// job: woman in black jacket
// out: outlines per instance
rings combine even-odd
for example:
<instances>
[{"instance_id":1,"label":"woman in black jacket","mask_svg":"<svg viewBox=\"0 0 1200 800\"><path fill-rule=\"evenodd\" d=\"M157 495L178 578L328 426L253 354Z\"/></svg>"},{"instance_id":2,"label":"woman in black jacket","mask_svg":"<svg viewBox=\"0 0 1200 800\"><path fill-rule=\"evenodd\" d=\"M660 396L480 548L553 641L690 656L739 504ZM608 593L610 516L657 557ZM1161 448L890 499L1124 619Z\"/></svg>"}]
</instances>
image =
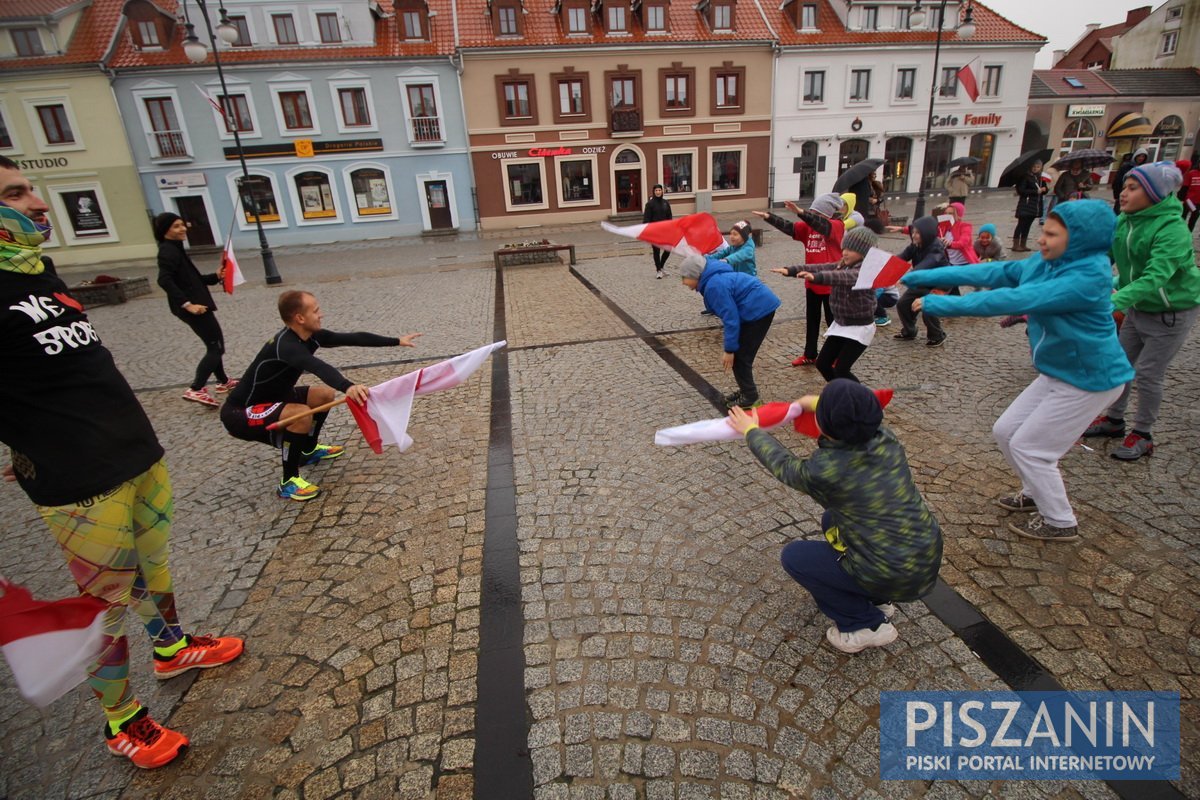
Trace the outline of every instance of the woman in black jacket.
<instances>
[{"instance_id":1,"label":"woman in black jacket","mask_svg":"<svg viewBox=\"0 0 1200 800\"><path fill-rule=\"evenodd\" d=\"M664 187L660 184L656 184L652 190L653 197L645 204L643 219L644 223L669 220L674 217L669 203L664 196ZM668 251L652 247L652 252L656 273L656 277L660 279L664 277L664 267L669 255Z\"/></svg>"},{"instance_id":2,"label":"woman in black jacket","mask_svg":"<svg viewBox=\"0 0 1200 800\"><path fill-rule=\"evenodd\" d=\"M1031 252L1026 245L1029 232L1034 220L1041 216L1042 196L1047 192L1047 185L1041 180L1042 162L1038 161L1032 164L1029 171L1018 179L1015 188L1019 198L1015 214L1017 221L1011 251L1016 252Z\"/></svg>"},{"instance_id":3,"label":"woman in black jacket","mask_svg":"<svg viewBox=\"0 0 1200 800\"><path fill-rule=\"evenodd\" d=\"M222 332L215 316L216 306L206 285L215 285L223 279L224 267L219 272L202 275L190 259L182 245L187 236L187 225L177 214L165 212L155 217L153 224L155 238L159 242L157 283L166 292L171 313L187 324L205 344L206 352L198 364L194 380L189 388L183 395L183 399L216 408L220 403L207 391L206 384L214 373L218 381L216 391L224 393L236 386L237 380L228 378L223 365L224 344Z\"/></svg>"}]
</instances>

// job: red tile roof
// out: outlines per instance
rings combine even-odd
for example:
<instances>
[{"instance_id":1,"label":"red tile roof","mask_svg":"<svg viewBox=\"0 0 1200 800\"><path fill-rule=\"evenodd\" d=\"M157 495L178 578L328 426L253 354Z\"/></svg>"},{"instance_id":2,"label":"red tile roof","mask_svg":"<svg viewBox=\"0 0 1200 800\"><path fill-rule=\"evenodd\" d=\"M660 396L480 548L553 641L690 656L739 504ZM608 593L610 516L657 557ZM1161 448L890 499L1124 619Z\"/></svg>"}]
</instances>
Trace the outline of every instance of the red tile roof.
<instances>
[{"instance_id":1,"label":"red tile roof","mask_svg":"<svg viewBox=\"0 0 1200 800\"><path fill-rule=\"evenodd\" d=\"M61 10L80 3L80 0L0 0L0 20L11 20L28 19L51 16Z\"/></svg>"},{"instance_id":2,"label":"red tile roof","mask_svg":"<svg viewBox=\"0 0 1200 800\"><path fill-rule=\"evenodd\" d=\"M1054 96L1065 97L1078 96L1083 97L1101 95L1114 95L1118 94L1115 88L1105 80L1100 72L1081 69L1064 69L1060 70L1034 70L1031 88L1031 97L1041 97ZM1083 84L1083 87L1073 87L1067 82L1068 78L1074 79Z\"/></svg>"},{"instance_id":3,"label":"red tile roof","mask_svg":"<svg viewBox=\"0 0 1200 800\"><path fill-rule=\"evenodd\" d=\"M778 4L770 3L765 5L771 24L779 33L780 44L784 46L853 44L857 45L911 43L934 43L937 37L936 30L902 31L895 30L865 31L847 30L827 0L818 0L817 21L819 32L799 33L785 10L779 10ZM977 30L969 40L962 40L957 44L989 42L1045 43L1045 37L1015 24L976 0L973 19ZM943 30L943 42L954 32ZM802 0L791 0L794 4Z\"/></svg>"},{"instance_id":4,"label":"red tile roof","mask_svg":"<svg viewBox=\"0 0 1200 800\"><path fill-rule=\"evenodd\" d=\"M221 48L220 55L222 64L273 62L305 62L334 61L389 57L449 56L454 52L451 0L428 0L427 7L438 15L431 21L432 40L428 42L400 41L398 22L390 3L383 7L388 17L376 21L375 44L366 46L321 46ZM140 50L134 44L123 28L109 66L114 69L163 66L193 66L184 55L182 47L185 29L182 24L177 26L175 40L167 50ZM178 4L173 0L154 0L157 6L172 15L177 14ZM203 22L196 17L196 34L205 44L209 44ZM211 64L211 58L196 67Z\"/></svg>"},{"instance_id":5,"label":"red tile roof","mask_svg":"<svg viewBox=\"0 0 1200 800\"><path fill-rule=\"evenodd\" d=\"M63 54L49 54L41 56L0 60L0 69L40 69L101 63L110 45L115 28L121 18L121 11L125 0L94 0L83 12L74 30ZM49 0L33 0L32 5L50 5ZM20 0L20 4L24 4L25 0Z\"/></svg>"},{"instance_id":6,"label":"red tile roof","mask_svg":"<svg viewBox=\"0 0 1200 800\"><path fill-rule=\"evenodd\" d=\"M693 9L694 0L670 0L667 9L667 33L648 33L642 28L637 13L628 13L629 34L625 35L607 35L596 18L592 19L593 33L589 35L567 34L563 15L553 13L556 0L524 0L524 8L529 12L523 15L524 32L521 37L496 37L493 32L488 0L463 0L459 4L460 41L463 48L516 48L554 45L565 46L624 46L651 43L768 41L774 38L760 14L755 0L736 0L733 17L735 31L731 33L713 33L700 12ZM628 0L622 4L628 9Z\"/></svg>"}]
</instances>

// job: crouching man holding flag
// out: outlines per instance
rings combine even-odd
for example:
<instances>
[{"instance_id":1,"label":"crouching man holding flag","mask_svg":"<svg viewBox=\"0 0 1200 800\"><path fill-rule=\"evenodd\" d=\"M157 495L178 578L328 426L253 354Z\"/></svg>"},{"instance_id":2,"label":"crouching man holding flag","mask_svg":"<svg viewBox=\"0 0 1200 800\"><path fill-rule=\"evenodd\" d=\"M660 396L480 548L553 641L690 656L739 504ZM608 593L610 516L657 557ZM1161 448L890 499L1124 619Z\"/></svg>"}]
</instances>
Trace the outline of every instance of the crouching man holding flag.
<instances>
[{"instance_id":1,"label":"crouching man holding flag","mask_svg":"<svg viewBox=\"0 0 1200 800\"><path fill-rule=\"evenodd\" d=\"M283 472L277 493L279 497L299 501L311 500L319 494L319 487L301 478L298 468L341 456L344 450L341 446L318 444L318 437L329 411L320 411L291 422L280 431L269 431L268 426L282 418L296 415L332 403L336 389L359 403L364 403L370 391L367 386L353 383L335 368L313 355L319 347L357 346L368 347L415 346L414 341L421 333L410 333L398 338L366 333L337 333L322 328L322 313L315 297L307 292L291 290L283 293L278 300L279 314L286 327L267 341L230 394L220 414L227 431L236 438L281 447ZM314 375L327 385L310 387L295 385L305 371Z\"/></svg>"}]
</instances>

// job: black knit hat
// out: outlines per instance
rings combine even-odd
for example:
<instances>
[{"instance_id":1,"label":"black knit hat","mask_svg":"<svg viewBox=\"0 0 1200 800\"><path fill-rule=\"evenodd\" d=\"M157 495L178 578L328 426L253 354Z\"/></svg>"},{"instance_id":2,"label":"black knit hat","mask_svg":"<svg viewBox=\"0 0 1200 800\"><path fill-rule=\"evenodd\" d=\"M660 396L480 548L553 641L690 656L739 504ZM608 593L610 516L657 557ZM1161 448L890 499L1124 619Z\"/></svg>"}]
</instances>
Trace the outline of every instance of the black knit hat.
<instances>
[{"instance_id":1,"label":"black knit hat","mask_svg":"<svg viewBox=\"0 0 1200 800\"><path fill-rule=\"evenodd\" d=\"M731 229L737 231L742 238L744 242L750 240L752 232L750 223L744 220L740 220L733 225Z\"/></svg>"},{"instance_id":2,"label":"black knit hat","mask_svg":"<svg viewBox=\"0 0 1200 800\"><path fill-rule=\"evenodd\" d=\"M164 212L157 215L153 221L153 232L155 240L160 242L164 241L166 234L175 221L182 219L178 214L171 212Z\"/></svg>"},{"instance_id":3,"label":"black knit hat","mask_svg":"<svg viewBox=\"0 0 1200 800\"><path fill-rule=\"evenodd\" d=\"M883 411L878 399L872 391L858 382L839 377L827 384L820 395L816 411L817 423L822 432L831 438L850 444L857 444L869 441L878 431L883 418Z\"/></svg>"}]
</instances>

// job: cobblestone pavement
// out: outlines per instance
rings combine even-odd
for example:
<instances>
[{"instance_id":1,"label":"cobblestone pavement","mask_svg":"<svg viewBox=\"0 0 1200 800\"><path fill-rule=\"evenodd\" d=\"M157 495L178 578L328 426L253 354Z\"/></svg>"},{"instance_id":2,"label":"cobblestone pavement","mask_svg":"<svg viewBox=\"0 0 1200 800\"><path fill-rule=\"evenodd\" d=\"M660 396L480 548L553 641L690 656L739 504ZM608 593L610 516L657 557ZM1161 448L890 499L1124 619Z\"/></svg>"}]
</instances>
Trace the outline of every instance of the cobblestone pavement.
<instances>
[{"instance_id":1,"label":"cobblestone pavement","mask_svg":"<svg viewBox=\"0 0 1200 800\"><path fill-rule=\"evenodd\" d=\"M780 546L816 527L819 508L770 478L740 443L656 449L654 429L714 415L710 405L563 265L506 268L505 290L530 756L537 798L1040 797L1113 797L1100 782L931 783L878 780L878 693L891 688L1002 688L1002 682L920 602L901 606L896 644L850 658L821 645L826 621L777 565ZM246 635L248 653L229 667L158 683L149 678L146 638L132 631L135 687L156 716L191 735L194 747L178 764L146 774L106 755L100 740L100 716L82 687L39 714L18 700L8 678L0 679L0 798L284 797L489 798L472 778L491 383L486 369L454 393L417 401L410 452L372 455L343 411L330 416L327 439L348 443L348 457L305 473L326 491L308 504L284 503L270 493L278 466L272 450L229 439L210 411L177 399L201 348L157 295L89 313L144 403L167 449L177 502L172 561L181 612L189 629ZM934 351L880 333L855 370L866 382L898 389L888 414L947 533L943 578L1070 689L1172 689L1184 696L1183 795L1200 796L1197 723L1197 445L1200 348L1193 336L1171 371L1154 457L1129 465L1105 457L1109 443L1064 458L1064 474L1082 521L1083 542L1057 547L1015 540L988 498L1015 485L990 439L990 423L1033 375L1022 330L997 328L994 320L950 320L947 346ZM314 288L334 330L425 331L417 350L335 349L322 353L362 382L379 382L420 360L454 354L492 339L495 274L486 264L493 237L447 244L447 264L429 263L420 248L365 242L347 266L321 268L320 248L280 262L290 286ZM573 228L583 243L579 274L719 389L732 387L719 365L720 332L677 278L655 281L644 249ZM45 597L70 595L70 578L25 496L10 486L0 491L0 571ZM785 302L756 362L763 395L781 400L821 388L818 375L788 366L804 336L800 282L765 276ZM248 285L219 305L235 376L277 324L275 290ZM759 271L797 259L792 245L770 231Z\"/></svg>"}]
</instances>

